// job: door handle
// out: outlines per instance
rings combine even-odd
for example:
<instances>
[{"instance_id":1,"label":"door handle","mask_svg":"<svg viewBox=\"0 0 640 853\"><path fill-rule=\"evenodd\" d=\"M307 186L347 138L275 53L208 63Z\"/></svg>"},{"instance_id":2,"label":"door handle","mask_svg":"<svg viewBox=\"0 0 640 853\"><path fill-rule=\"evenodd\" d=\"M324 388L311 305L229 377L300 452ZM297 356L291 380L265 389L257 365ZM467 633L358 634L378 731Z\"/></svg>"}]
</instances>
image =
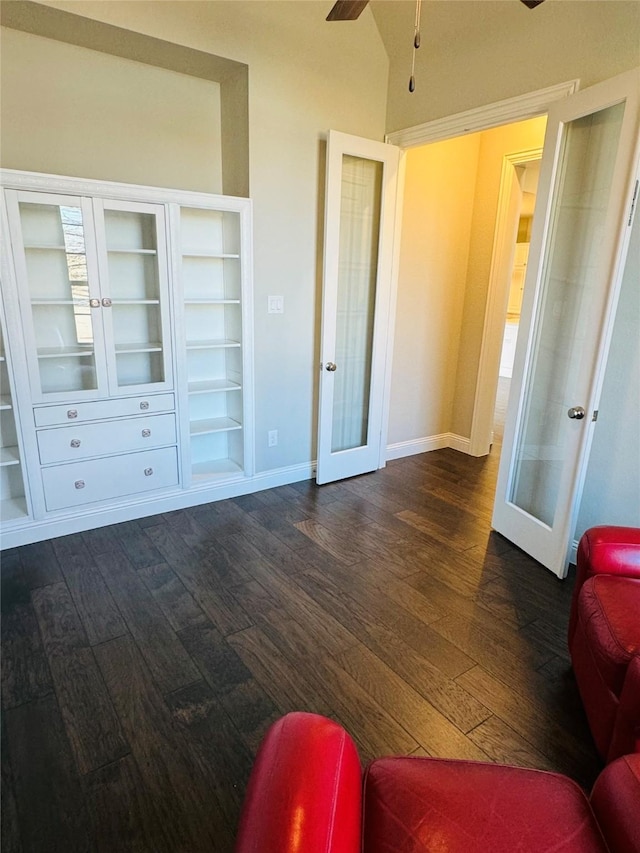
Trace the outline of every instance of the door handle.
<instances>
[{"instance_id":1,"label":"door handle","mask_svg":"<svg viewBox=\"0 0 640 853\"><path fill-rule=\"evenodd\" d=\"M337 366L335 363L331 362L327 362L326 366L325 366L327 371L331 372L335 372L337 370Z\"/></svg>"},{"instance_id":2,"label":"door handle","mask_svg":"<svg viewBox=\"0 0 640 853\"><path fill-rule=\"evenodd\" d=\"M579 406L569 408L567 414L570 419L575 419L580 420L585 417L585 408Z\"/></svg>"}]
</instances>

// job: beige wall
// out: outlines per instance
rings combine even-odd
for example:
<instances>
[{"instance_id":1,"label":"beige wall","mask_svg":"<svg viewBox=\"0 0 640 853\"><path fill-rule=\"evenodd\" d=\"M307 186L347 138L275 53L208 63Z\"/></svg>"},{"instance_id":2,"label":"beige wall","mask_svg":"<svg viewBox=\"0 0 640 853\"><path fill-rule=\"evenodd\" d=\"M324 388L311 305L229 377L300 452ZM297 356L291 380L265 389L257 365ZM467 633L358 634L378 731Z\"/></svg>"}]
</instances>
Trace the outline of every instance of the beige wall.
<instances>
[{"instance_id":1,"label":"beige wall","mask_svg":"<svg viewBox=\"0 0 640 853\"><path fill-rule=\"evenodd\" d=\"M480 147L474 199L463 315L460 331L460 345L455 384L455 394L450 431L465 438L470 437L478 369L483 333L484 320L490 274L503 160L505 155L543 147L546 118L542 117L486 131L480 134Z\"/></svg>"},{"instance_id":2,"label":"beige wall","mask_svg":"<svg viewBox=\"0 0 640 853\"><path fill-rule=\"evenodd\" d=\"M73 176L221 192L220 93L219 84L3 27L1 34L1 70L2 122L0 128L0 161L3 167Z\"/></svg>"},{"instance_id":3,"label":"beige wall","mask_svg":"<svg viewBox=\"0 0 640 853\"><path fill-rule=\"evenodd\" d=\"M476 177L481 138L479 133L454 140L410 150L406 155L406 175L394 350L389 437L390 444L424 439L450 431L464 299Z\"/></svg>"},{"instance_id":4,"label":"beige wall","mask_svg":"<svg viewBox=\"0 0 640 853\"><path fill-rule=\"evenodd\" d=\"M323 141L329 128L377 139L383 139L386 108L388 60L370 10L366 10L358 23L358 39L349 26L326 24L327 4L313 0L306 2L192 2L188 0L156 2L86 2L79 0L48 5L249 65L250 185L254 208L254 221L256 416L256 465L258 471L310 463L315 456L319 327L318 297L323 207ZM28 165L38 171L47 161L52 134L40 133ZM156 155L131 144L124 148L116 138L110 144L120 158L141 162ZM267 315L267 295L284 295L284 315ZM83 144L83 116L80 108L69 118L78 146ZM279 445L267 448L267 430L279 430ZM184 159L192 156L189 138L180 153Z\"/></svg>"},{"instance_id":5,"label":"beige wall","mask_svg":"<svg viewBox=\"0 0 640 853\"><path fill-rule=\"evenodd\" d=\"M640 64L640 4L635 0L549 0L532 11L516 0L425 0L422 5L422 45L416 56L416 90L412 95L408 90L415 3L411 0L374 0L374 12L392 59L389 80L387 132L394 131L574 79L580 79L582 88L622 72Z\"/></svg>"},{"instance_id":6,"label":"beige wall","mask_svg":"<svg viewBox=\"0 0 640 853\"><path fill-rule=\"evenodd\" d=\"M450 432L469 439L490 271L503 158L506 154L542 147L546 119L540 118L409 150L406 155L406 173L392 387L389 442L419 441Z\"/></svg>"}]
</instances>

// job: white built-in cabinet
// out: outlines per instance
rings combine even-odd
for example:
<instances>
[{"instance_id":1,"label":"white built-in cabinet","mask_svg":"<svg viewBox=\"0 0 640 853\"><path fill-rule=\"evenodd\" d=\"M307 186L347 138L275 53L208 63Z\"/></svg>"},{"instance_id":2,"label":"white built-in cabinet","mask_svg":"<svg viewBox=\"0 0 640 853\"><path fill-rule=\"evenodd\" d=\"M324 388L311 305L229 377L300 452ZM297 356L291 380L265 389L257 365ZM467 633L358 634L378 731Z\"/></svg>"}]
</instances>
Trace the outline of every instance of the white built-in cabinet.
<instances>
[{"instance_id":1,"label":"white built-in cabinet","mask_svg":"<svg viewBox=\"0 0 640 853\"><path fill-rule=\"evenodd\" d=\"M251 211L250 200L7 171L2 173L4 203L2 280L4 341L1 352L0 465L2 492L2 543L4 547L227 496L219 491L253 475L251 272Z\"/></svg>"}]
</instances>

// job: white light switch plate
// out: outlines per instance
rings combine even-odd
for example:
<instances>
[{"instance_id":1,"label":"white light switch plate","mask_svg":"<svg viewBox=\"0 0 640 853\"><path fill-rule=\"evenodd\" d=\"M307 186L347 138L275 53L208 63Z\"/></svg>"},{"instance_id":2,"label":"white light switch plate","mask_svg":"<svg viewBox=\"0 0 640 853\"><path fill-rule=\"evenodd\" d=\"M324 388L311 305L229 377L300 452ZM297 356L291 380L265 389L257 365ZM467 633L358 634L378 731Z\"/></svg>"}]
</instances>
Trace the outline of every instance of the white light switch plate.
<instances>
[{"instance_id":1,"label":"white light switch plate","mask_svg":"<svg viewBox=\"0 0 640 853\"><path fill-rule=\"evenodd\" d=\"M284 314L284 297L281 295L269 295L268 298L268 313L273 314Z\"/></svg>"}]
</instances>

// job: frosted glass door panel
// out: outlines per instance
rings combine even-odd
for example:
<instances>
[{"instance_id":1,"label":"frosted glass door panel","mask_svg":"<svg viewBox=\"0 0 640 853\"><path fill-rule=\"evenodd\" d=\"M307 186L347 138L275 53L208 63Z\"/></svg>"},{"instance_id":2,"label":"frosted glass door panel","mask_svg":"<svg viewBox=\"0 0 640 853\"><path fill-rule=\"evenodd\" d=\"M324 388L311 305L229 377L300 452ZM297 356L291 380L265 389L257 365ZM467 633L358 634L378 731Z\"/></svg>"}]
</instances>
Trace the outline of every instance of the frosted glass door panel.
<instances>
[{"instance_id":1,"label":"frosted glass door panel","mask_svg":"<svg viewBox=\"0 0 640 853\"><path fill-rule=\"evenodd\" d=\"M20 201L19 208L26 275L29 293L40 385L42 394L70 391L96 390L98 386L94 327L91 307L84 217L81 205L43 204Z\"/></svg>"},{"instance_id":2,"label":"frosted glass door panel","mask_svg":"<svg viewBox=\"0 0 640 853\"><path fill-rule=\"evenodd\" d=\"M336 364L332 428L332 453L367 445L374 315L378 269L378 250L380 231L380 212L383 166L381 162L343 155L343 160L337 300Z\"/></svg>"},{"instance_id":3,"label":"frosted glass door panel","mask_svg":"<svg viewBox=\"0 0 640 853\"><path fill-rule=\"evenodd\" d=\"M601 249L624 111L622 103L567 123L554 194L553 213L550 221L549 250L542 267L540 308L536 325L522 420L517 435L514 473L508 497L509 501L550 527L555 516L567 441L574 422L568 416L568 410L586 399L589 379L581 365L586 337L592 335L599 325L600 300L594 298L601 286Z\"/></svg>"}]
</instances>

